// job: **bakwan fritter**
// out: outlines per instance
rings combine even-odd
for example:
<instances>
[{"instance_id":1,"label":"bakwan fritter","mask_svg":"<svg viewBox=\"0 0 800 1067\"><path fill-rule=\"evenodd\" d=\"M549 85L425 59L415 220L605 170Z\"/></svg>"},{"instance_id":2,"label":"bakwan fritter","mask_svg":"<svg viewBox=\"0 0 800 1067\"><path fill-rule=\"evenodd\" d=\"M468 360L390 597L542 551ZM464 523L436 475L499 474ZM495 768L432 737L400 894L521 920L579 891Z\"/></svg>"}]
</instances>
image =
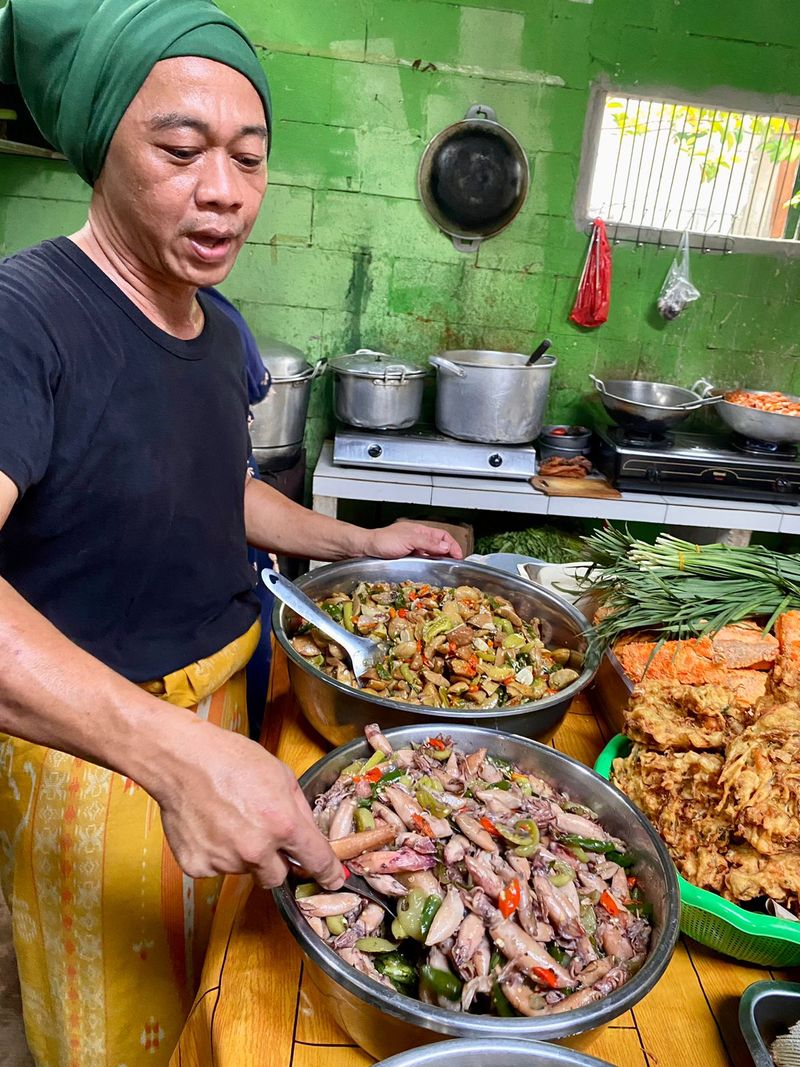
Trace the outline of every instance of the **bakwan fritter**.
<instances>
[{"instance_id":1,"label":"bakwan fritter","mask_svg":"<svg viewBox=\"0 0 800 1067\"><path fill-rule=\"evenodd\" d=\"M752 718L752 714L738 706L728 690L718 685L691 686L674 682L653 681L639 686L635 691L626 715L626 733L633 740L658 750L718 750L740 733Z\"/></svg>"}]
</instances>

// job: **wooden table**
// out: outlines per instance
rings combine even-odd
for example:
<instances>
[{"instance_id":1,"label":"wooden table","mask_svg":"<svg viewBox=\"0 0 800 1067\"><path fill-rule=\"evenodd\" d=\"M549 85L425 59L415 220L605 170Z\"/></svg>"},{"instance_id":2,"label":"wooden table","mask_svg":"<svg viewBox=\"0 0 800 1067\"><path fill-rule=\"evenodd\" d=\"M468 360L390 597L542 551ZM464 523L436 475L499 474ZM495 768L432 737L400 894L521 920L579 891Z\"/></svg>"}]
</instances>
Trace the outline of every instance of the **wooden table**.
<instances>
[{"instance_id":1,"label":"wooden table","mask_svg":"<svg viewBox=\"0 0 800 1067\"><path fill-rule=\"evenodd\" d=\"M304 972L301 953L279 917L270 896L254 887L249 877L229 877L224 884L199 993L170 1067L366 1067L374 1062L333 1021ZM618 1067L752 1067L737 1021L738 998L750 983L769 977L786 978L784 974L733 961L682 937L667 971L652 992L631 1010L600 1033L586 1051ZM299 775L325 752L325 742L305 724L290 693L285 658L276 648L263 743ZM574 704L555 737L553 746L590 765L607 739L608 729L584 699Z\"/></svg>"}]
</instances>

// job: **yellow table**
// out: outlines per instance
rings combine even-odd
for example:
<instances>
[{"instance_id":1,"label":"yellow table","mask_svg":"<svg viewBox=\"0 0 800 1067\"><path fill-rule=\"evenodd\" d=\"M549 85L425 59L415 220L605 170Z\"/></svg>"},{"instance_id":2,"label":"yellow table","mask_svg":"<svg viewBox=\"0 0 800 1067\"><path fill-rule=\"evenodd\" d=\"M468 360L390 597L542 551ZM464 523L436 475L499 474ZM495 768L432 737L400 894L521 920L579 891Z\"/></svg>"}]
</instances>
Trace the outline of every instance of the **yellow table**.
<instances>
[{"instance_id":1,"label":"yellow table","mask_svg":"<svg viewBox=\"0 0 800 1067\"><path fill-rule=\"evenodd\" d=\"M366 1067L375 1061L351 1042L332 1020L304 973L301 953L280 919L270 896L254 887L249 877L229 877L224 884L199 993L170 1067ZM738 997L752 981L787 975L736 962L682 937L668 969L653 991L634 1008L600 1033L586 1051L618 1067L752 1067L737 1024ZM299 775L325 753L324 743L304 722L291 695L284 655L276 648L263 743ZM585 700L576 701L552 742L557 748L590 765L607 739L608 729Z\"/></svg>"}]
</instances>

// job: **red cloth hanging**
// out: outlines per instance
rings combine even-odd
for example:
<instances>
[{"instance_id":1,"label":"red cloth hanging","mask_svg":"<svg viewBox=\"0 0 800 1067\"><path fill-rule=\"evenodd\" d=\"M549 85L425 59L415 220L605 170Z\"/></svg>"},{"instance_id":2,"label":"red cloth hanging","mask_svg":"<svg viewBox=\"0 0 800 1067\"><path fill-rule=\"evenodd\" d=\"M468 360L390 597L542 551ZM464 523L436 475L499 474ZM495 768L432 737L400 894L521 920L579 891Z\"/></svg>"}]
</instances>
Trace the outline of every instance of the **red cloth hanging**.
<instances>
[{"instance_id":1,"label":"red cloth hanging","mask_svg":"<svg viewBox=\"0 0 800 1067\"><path fill-rule=\"evenodd\" d=\"M569 317L576 324L586 327L597 327L607 321L610 301L611 276L612 272L611 253L604 222L600 219L594 219L588 252L581 277L575 302Z\"/></svg>"}]
</instances>

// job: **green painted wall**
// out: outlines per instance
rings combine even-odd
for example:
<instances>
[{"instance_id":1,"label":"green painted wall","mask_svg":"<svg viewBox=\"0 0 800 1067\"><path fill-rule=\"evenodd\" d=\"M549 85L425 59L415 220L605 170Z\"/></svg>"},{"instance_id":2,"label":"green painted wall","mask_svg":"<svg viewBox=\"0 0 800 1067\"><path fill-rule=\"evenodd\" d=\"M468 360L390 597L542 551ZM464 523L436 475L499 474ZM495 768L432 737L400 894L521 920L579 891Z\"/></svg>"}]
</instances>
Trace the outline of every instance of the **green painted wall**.
<instances>
[{"instance_id":1,"label":"green painted wall","mask_svg":"<svg viewBox=\"0 0 800 1067\"><path fill-rule=\"evenodd\" d=\"M258 333L278 336L320 357L366 345L423 361L440 347L485 347L527 350L545 334L553 338L559 359L548 412L553 420L580 416L589 371L611 376L657 377L686 385L704 373L718 383L800 390L800 262L744 254L695 256L692 271L703 298L674 323L663 324L652 307L673 253L623 244L615 248L611 319L597 331L581 331L567 321L587 243L572 223L572 207L590 82L604 74L625 88L671 86L695 92L726 85L751 92L800 95L800 25L796 0L378 0L224 0L220 5L241 22L259 47L273 87L276 120L270 191L252 237L225 287ZM460 255L428 222L415 200L415 170L426 140L477 102L491 105L527 147L533 172L531 196L515 224L472 256ZM5 158L0 163L0 242L5 252L81 225L88 193L65 166ZM330 424L329 382L324 379L312 403L308 440L313 455Z\"/></svg>"}]
</instances>

